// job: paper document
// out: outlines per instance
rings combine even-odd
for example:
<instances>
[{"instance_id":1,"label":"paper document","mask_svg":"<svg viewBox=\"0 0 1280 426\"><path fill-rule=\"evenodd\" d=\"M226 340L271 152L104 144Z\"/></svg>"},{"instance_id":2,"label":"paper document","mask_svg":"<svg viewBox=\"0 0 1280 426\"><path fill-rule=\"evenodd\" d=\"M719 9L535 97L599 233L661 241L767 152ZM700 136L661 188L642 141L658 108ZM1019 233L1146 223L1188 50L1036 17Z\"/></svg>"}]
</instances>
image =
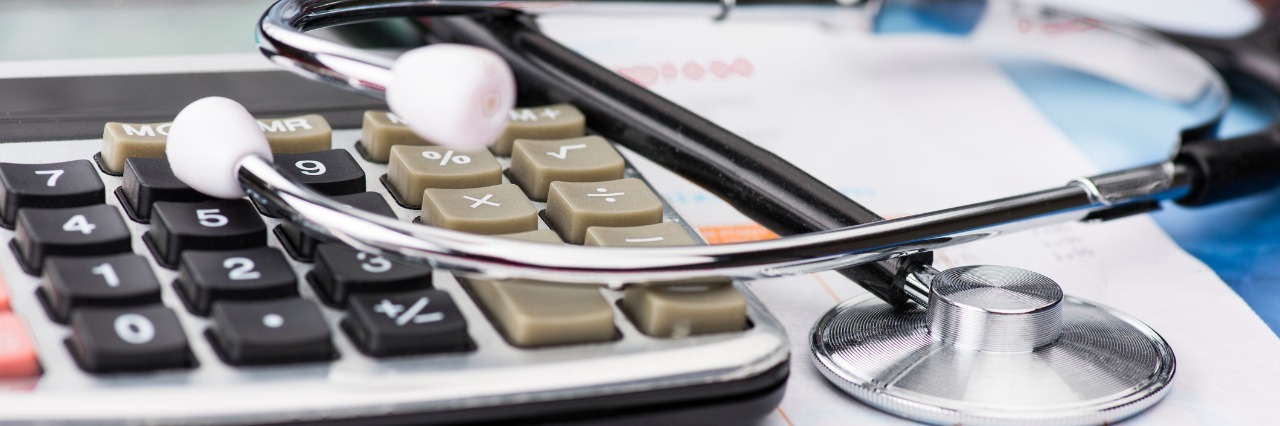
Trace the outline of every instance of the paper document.
<instances>
[{"instance_id":1,"label":"paper document","mask_svg":"<svg viewBox=\"0 0 1280 426\"><path fill-rule=\"evenodd\" d=\"M563 17L543 20L545 31L585 55L778 154L886 217L902 216L1062 185L1072 178L1098 172L1001 72L970 50L943 39L928 37L882 39L825 30L812 24L739 21L717 24L700 19L612 19ZM1177 375L1167 399L1126 424L1260 424L1274 421L1275 388L1280 379L1280 342L1249 307L1208 268L1181 250L1146 216L1095 224L1064 224L939 251L936 264L940 269L967 264L1009 265L1036 271L1059 281L1066 293L1121 310L1149 324L1169 341L1177 354ZM830 425L900 423L904 421L861 404L828 385L811 363L807 342L810 325L837 302L865 292L835 272L752 283L751 287L788 329L793 343L792 374L784 401L765 424ZM631 156L680 213L713 242L758 237L761 231L730 207L695 186Z\"/></svg>"}]
</instances>

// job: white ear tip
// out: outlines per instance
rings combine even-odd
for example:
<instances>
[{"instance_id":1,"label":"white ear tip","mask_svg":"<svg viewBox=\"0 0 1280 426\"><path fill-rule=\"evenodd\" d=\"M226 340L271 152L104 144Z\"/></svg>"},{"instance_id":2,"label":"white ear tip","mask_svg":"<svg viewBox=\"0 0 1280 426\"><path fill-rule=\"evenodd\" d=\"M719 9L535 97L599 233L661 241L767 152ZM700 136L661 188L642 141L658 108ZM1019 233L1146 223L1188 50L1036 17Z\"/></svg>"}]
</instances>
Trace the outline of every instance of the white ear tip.
<instances>
[{"instance_id":1,"label":"white ear tip","mask_svg":"<svg viewBox=\"0 0 1280 426\"><path fill-rule=\"evenodd\" d=\"M207 97L191 103L176 116L170 129L166 145L166 156L176 177L193 188L207 195L222 198L237 198L245 196L237 177L237 166L242 159L250 155L258 155L270 159L271 153L266 138L257 122L245 108L235 101L220 97Z\"/></svg>"},{"instance_id":2,"label":"white ear tip","mask_svg":"<svg viewBox=\"0 0 1280 426\"><path fill-rule=\"evenodd\" d=\"M428 141L442 145L460 148L480 148L493 143L506 126L509 114L515 103L515 83L510 68L499 56L487 50L465 45L437 44L415 49L401 55L393 66L391 83L387 88L387 102L392 111L406 121L411 130Z\"/></svg>"}]
</instances>

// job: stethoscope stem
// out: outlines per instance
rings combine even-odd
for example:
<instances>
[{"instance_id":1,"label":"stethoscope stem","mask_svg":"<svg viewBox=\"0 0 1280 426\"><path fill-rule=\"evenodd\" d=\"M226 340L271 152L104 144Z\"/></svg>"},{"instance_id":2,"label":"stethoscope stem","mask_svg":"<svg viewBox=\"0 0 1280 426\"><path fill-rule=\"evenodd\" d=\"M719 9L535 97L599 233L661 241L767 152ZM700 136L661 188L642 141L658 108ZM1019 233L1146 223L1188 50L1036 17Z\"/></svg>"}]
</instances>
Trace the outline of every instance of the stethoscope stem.
<instances>
[{"instance_id":1,"label":"stethoscope stem","mask_svg":"<svg viewBox=\"0 0 1280 426\"><path fill-rule=\"evenodd\" d=\"M497 279L516 278L594 285L620 285L725 277L740 279L769 278L839 269L938 249L1051 223L1075 220L1103 220L1149 209L1133 209L1186 195L1190 181L1187 169L1170 162L1075 180L1066 186L975 204L840 229L764 241L713 246L654 248L603 248L521 242L408 223L368 213L334 201L295 182L264 157L248 156L239 163L238 178L246 193L268 209L324 240L338 241L361 249L468 274L478 274ZM928 282L935 271L925 266L908 272L906 290L910 298L922 304L927 300Z\"/></svg>"}]
</instances>

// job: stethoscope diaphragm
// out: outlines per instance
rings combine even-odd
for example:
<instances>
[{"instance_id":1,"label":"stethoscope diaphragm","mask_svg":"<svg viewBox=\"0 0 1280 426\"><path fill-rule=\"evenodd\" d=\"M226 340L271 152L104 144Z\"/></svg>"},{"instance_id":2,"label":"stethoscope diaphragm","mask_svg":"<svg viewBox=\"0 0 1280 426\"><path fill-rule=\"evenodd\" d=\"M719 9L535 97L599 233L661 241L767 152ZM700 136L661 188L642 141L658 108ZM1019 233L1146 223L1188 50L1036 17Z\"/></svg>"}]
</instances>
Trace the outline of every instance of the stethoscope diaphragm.
<instances>
[{"instance_id":1,"label":"stethoscope diaphragm","mask_svg":"<svg viewBox=\"0 0 1280 426\"><path fill-rule=\"evenodd\" d=\"M838 388L866 404L903 417L938 424L1025 424L1048 425L1107 424L1132 416L1161 400L1175 372L1175 358L1167 342L1148 326L1120 312L1079 299L1063 296L1056 283L1040 274L1015 268L992 266L972 266L946 270L932 280L929 307L896 308L870 295L848 300L829 311L815 325L811 334L812 354L817 368Z\"/></svg>"}]
</instances>

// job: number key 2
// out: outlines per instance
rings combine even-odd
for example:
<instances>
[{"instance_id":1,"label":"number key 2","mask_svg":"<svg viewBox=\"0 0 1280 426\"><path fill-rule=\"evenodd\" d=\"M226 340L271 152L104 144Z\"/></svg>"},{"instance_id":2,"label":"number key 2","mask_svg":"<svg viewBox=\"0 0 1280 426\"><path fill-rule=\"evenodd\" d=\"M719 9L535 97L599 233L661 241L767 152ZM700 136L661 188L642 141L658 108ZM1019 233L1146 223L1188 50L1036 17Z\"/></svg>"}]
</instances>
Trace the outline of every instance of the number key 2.
<instances>
[{"instance_id":1,"label":"number key 2","mask_svg":"<svg viewBox=\"0 0 1280 426\"><path fill-rule=\"evenodd\" d=\"M105 193L104 186L91 162L84 159L60 163L42 164L22 164L0 163L0 227L13 228L20 208L54 208L77 207L105 203Z\"/></svg>"},{"instance_id":2,"label":"number key 2","mask_svg":"<svg viewBox=\"0 0 1280 426\"><path fill-rule=\"evenodd\" d=\"M40 273L47 256L90 256L130 252L132 248L129 232L117 208L103 204L93 206L59 209L22 209L18 215L17 232L11 245L17 253L26 272L35 275Z\"/></svg>"},{"instance_id":3,"label":"number key 2","mask_svg":"<svg viewBox=\"0 0 1280 426\"><path fill-rule=\"evenodd\" d=\"M146 239L155 253L157 261L162 265L171 268L176 265L182 253L187 250L225 250L264 246L267 238L265 223L251 204L245 200L220 200L201 203L182 203L156 202L153 208L152 229Z\"/></svg>"},{"instance_id":4,"label":"number key 2","mask_svg":"<svg viewBox=\"0 0 1280 426\"><path fill-rule=\"evenodd\" d=\"M182 255L179 277L174 286L191 312L206 316L213 302L221 300L246 300L279 298L297 295L296 275L282 253L268 246L234 251L188 251Z\"/></svg>"}]
</instances>

